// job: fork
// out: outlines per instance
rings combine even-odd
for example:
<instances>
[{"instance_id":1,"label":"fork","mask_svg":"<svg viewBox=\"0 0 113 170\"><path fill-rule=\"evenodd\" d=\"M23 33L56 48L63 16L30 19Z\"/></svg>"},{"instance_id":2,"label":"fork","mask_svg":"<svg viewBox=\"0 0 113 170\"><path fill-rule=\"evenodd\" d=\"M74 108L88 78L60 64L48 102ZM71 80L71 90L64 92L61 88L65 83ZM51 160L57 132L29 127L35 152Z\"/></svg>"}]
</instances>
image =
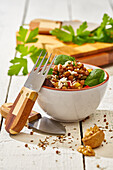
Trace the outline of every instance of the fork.
<instances>
[{"instance_id":1,"label":"fork","mask_svg":"<svg viewBox=\"0 0 113 170\"><path fill-rule=\"evenodd\" d=\"M41 52L30 74L24 85L21 90L16 99L5 121L5 128L8 133L13 134L17 134L22 130L33 107L38 96L38 93L41 88L48 73L53 63L56 56L55 56L47 69L46 68L48 63L50 59L52 54L49 56L44 66L42 67L42 64L44 60L47 55L47 52L41 61L41 62L36 70L36 67L39 62L40 58L42 54L42 52ZM41 66L42 68L42 70L40 72Z\"/></svg>"}]
</instances>

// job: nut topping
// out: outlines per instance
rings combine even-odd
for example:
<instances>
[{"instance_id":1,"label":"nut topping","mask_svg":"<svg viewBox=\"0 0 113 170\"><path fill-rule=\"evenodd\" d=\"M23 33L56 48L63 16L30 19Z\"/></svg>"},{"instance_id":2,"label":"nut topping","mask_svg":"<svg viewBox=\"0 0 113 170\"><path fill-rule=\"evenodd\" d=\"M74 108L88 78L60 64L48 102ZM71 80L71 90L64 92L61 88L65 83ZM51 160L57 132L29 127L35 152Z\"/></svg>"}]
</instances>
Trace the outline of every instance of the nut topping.
<instances>
[{"instance_id":1,"label":"nut topping","mask_svg":"<svg viewBox=\"0 0 113 170\"><path fill-rule=\"evenodd\" d=\"M102 141L103 141L105 136L102 130L101 131L97 125L96 125L92 128L91 126L91 128L86 130L85 135L82 139L83 142L85 146L88 145L92 147L93 148L95 148L101 145Z\"/></svg>"},{"instance_id":2,"label":"nut topping","mask_svg":"<svg viewBox=\"0 0 113 170\"><path fill-rule=\"evenodd\" d=\"M92 147L87 145L86 147L82 145L78 147L77 151L81 153L86 156L95 156L95 153L94 150L91 148Z\"/></svg>"}]
</instances>

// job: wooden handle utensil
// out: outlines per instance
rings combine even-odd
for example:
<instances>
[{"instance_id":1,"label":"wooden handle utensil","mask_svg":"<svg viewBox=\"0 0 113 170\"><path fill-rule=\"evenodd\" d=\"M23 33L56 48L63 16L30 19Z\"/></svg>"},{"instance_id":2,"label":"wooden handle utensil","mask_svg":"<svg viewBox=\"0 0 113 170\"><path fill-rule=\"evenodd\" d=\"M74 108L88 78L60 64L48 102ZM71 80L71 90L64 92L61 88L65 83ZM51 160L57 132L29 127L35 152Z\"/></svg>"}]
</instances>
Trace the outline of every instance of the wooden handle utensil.
<instances>
[{"instance_id":1,"label":"wooden handle utensil","mask_svg":"<svg viewBox=\"0 0 113 170\"><path fill-rule=\"evenodd\" d=\"M5 127L6 131L10 133L11 134L16 134L20 132L25 124L35 102L38 96L38 93L32 90L25 87L23 87L17 97L15 101L10 110L5 122Z\"/></svg>"},{"instance_id":2,"label":"wooden handle utensil","mask_svg":"<svg viewBox=\"0 0 113 170\"><path fill-rule=\"evenodd\" d=\"M3 117L6 118L10 111L13 105L13 103L4 103L0 108L0 112ZM34 111L32 110L29 116L25 125L26 127L28 123L41 118L41 114L36 112L37 111Z\"/></svg>"},{"instance_id":3,"label":"wooden handle utensil","mask_svg":"<svg viewBox=\"0 0 113 170\"><path fill-rule=\"evenodd\" d=\"M41 52L34 66L25 83L23 88L22 88L15 101L7 117L6 116L5 127L6 131L11 134L16 134L20 132L24 126L26 122L36 100L38 96L38 92L39 92L43 84L50 69L54 61L55 57L54 57L52 61L48 67L49 68L46 68L49 61L51 57L51 54L48 58L45 64L42 69L43 70L40 70L44 60L47 54L47 53L45 54L40 63L39 62L42 54L42 52ZM40 64L36 70L36 67L38 63Z\"/></svg>"}]
</instances>

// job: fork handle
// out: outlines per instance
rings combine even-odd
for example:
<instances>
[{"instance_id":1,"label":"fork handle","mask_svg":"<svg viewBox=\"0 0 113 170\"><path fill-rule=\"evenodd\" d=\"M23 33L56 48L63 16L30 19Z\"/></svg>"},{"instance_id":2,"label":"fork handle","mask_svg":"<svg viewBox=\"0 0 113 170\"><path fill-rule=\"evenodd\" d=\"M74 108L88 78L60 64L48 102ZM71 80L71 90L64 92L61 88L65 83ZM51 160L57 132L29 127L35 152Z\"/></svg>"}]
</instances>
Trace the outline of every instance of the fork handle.
<instances>
[{"instance_id":1,"label":"fork handle","mask_svg":"<svg viewBox=\"0 0 113 170\"><path fill-rule=\"evenodd\" d=\"M5 128L8 133L13 134L17 134L21 131L25 124L29 115L38 96L38 93L28 88L24 87L23 87L17 97L7 117L6 116L5 124Z\"/></svg>"}]
</instances>

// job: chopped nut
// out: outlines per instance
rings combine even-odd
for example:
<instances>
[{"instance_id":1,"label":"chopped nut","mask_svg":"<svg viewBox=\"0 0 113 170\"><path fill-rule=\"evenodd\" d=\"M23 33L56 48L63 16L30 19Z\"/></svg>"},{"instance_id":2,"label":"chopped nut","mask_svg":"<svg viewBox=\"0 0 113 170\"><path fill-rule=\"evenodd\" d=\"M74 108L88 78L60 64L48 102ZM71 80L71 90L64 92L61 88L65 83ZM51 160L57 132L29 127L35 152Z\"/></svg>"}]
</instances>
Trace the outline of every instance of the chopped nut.
<instances>
[{"instance_id":1,"label":"chopped nut","mask_svg":"<svg viewBox=\"0 0 113 170\"><path fill-rule=\"evenodd\" d=\"M97 125L96 125L92 128L91 126L91 128L86 130L85 135L82 139L83 142L85 146L88 145L92 147L93 148L95 148L101 145L102 141L104 140L104 136L105 136L102 130L101 131Z\"/></svg>"},{"instance_id":2,"label":"chopped nut","mask_svg":"<svg viewBox=\"0 0 113 170\"><path fill-rule=\"evenodd\" d=\"M85 147L82 145L78 147L77 151L81 153L86 156L95 156L95 152L94 151L91 147L92 146L88 146L88 145Z\"/></svg>"}]
</instances>

